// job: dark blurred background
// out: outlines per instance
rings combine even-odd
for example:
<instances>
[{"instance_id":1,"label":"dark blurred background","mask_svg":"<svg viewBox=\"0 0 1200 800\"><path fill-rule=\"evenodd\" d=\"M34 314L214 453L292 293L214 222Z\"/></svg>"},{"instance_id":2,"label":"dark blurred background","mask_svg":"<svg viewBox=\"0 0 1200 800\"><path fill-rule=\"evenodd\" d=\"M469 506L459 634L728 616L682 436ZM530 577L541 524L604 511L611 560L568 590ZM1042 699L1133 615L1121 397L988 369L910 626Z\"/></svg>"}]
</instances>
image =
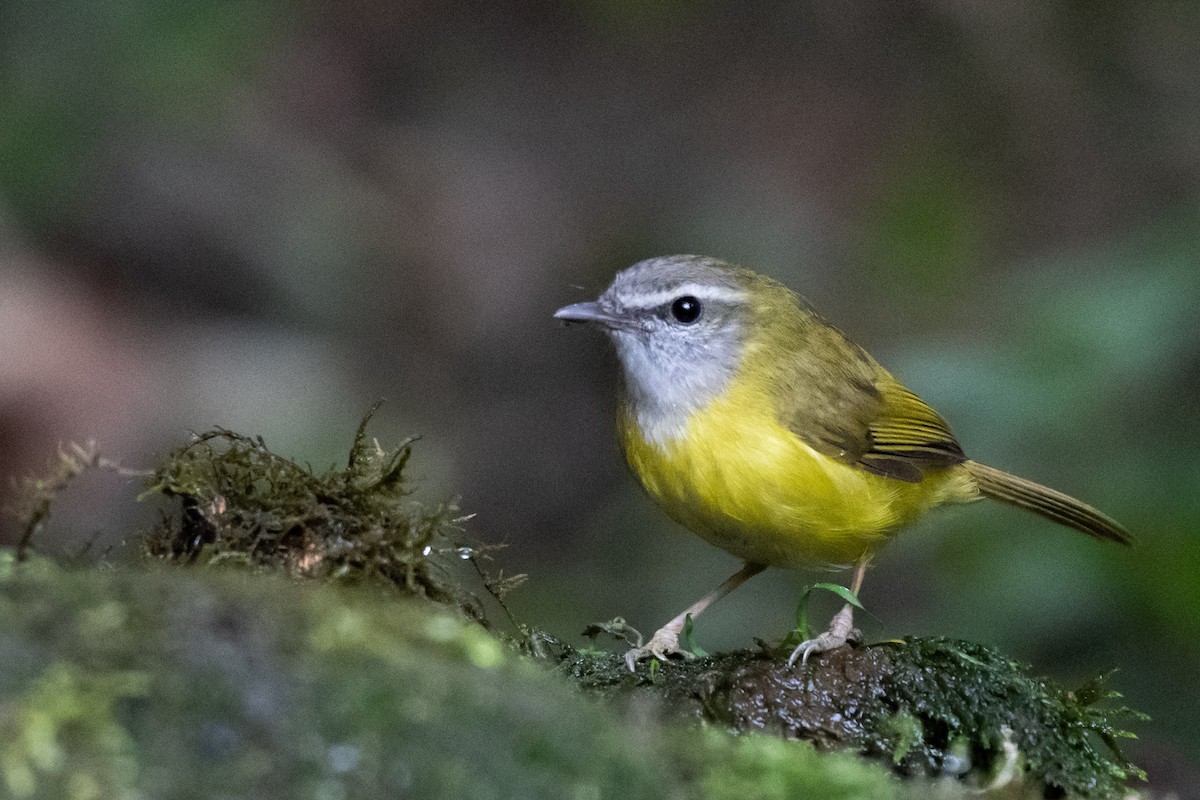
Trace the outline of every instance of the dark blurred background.
<instances>
[{"instance_id":1,"label":"dark blurred background","mask_svg":"<svg viewBox=\"0 0 1200 800\"><path fill-rule=\"evenodd\" d=\"M7 476L41 469L61 441L97 438L105 454L139 467L212 424L263 435L276 450L320 466L343 459L356 422L377 396L388 400L371 429L385 444L421 432L414 466L422 499L461 497L471 535L508 544L499 565L533 577L510 601L521 617L571 639L587 623L621 614L648 633L732 572L738 564L667 522L623 469L612 432L616 362L599 335L552 322L555 307L594 296L620 267L656 254L699 252L751 265L791 284L949 418L969 454L1096 502L1140 537L1132 551L1099 543L988 503L939 512L906 533L879 561L864 587L868 638L940 633L993 643L1067 684L1119 666L1113 685L1154 718L1128 747L1158 790L1190 795L1200 783L1200 537L1200 5L1189 2L787 2L744 4L648 0L499 3L350 0L329 3L45 0L0 4L0 446ZM781 636L791 625L799 586L831 575L774 573L756 580L701 619L699 640L711 650ZM89 476L58 506L44 545L69 553L139 528L154 512L133 502L135 481ZM819 599L814 615L836 610L833 597Z\"/></svg>"}]
</instances>

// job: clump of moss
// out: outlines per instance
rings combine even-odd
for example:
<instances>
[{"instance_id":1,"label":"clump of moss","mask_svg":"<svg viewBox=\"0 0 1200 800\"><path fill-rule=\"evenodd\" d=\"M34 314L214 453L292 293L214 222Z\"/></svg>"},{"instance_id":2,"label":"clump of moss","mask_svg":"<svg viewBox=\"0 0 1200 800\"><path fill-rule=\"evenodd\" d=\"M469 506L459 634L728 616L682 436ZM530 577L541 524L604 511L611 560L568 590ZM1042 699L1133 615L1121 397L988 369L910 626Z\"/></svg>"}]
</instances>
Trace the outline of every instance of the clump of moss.
<instances>
[{"instance_id":1,"label":"clump of moss","mask_svg":"<svg viewBox=\"0 0 1200 800\"><path fill-rule=\"evenodd\" d=\"M971 769L976 764L986 774L997 774L1019 757L1028 776L1044 785L1050 797L1065 795L1100 798L1121 796L1129 778L1145 779L1144 773L1124 757L1116 740L1134 736L1120 726L1125 722L1146 717L1125 707L1102 706L1100 702L1121 697L1107 688L1105 675L1072 692L1047 679L1031 676L1027 667L981 644L938 638L913 638L889 649L893 668L883 683L883 712L870 715L858 745L867 753L890 755L895 743L906 742L908 750L898 762L902 769L919 775ZM895 738L897 714L919 721L921 737Z\"/></svg>"},{"instance_id":2,"label":"clump of moss","mask_svg":"<svg viewBox=\"0 0 1200 800\"><path fill-rule=\"evenodd\" d=\"M453 501L429 507L412 500L404 473L415 437L388 451L366 436L366 427L378 404L359 423L345 466L320 472L271 451L263 440L218 427L200 435L167 455L149 480L149 492L181 500L180 514L165 515L143 542L148 557L176 562L241 563L307 577L381 582L461 608L482 619L479 603L451 577L448 565L453 560L474 558L481 549L462 544L460 523L466 519Z\"/></svg>"},{"instance_id":3,"label":"clump of moss","mask_svg":"<svg viewBox=\"0 0 1200 800\"><path fill-rule=\"evenodd\" d=\"M1099 703L1120 697L1105 688L1103 677L1074 692L1030 675L1027 667L983 645L940 638L915 638L863 648L840 648L793 669L767 648L646 667L632 675L617 655L562 650L558 669L590 692L719 725L737 732L772 732L785 738L806 740L821 749L846 749L880 760L905 776L954 777L978 788L1016 783L1050 797L1116 798L1124 794L1127 780L1145 775L1122 755L1116 740L1133 735L1121 728L1122 721L1145 718L1126 708L1111 708Z\"/></svg>"}]
</instances>

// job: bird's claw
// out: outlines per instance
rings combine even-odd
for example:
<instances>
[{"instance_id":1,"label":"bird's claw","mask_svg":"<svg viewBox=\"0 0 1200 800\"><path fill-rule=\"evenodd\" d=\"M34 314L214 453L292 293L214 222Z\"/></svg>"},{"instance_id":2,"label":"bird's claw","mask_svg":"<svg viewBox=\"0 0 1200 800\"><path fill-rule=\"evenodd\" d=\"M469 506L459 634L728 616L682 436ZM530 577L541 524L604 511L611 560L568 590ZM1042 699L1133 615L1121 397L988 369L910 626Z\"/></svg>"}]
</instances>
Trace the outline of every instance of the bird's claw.
<instances>
[{"instance_id":1,"label":"bird's claw","mask_svg":"<svg viewBox=\"0 0 1200 800\"><path fill-rule=\"evenodd\" d=\"M847 644L857 645L861 643L863 637L860 629L854 628L843 634L839 634L831 630L827 631L812 639L807 640L801 643L794 649L787 662L789 667L793 666L799 656L801 666L806 665L809 656L815 653L822 653L830 651Z\"/></svg>"},{"instance_id":2,"label":"bird's claw","mask_svg":"<svg viewBox=\"0 0 1200 800\"><path fill-rule=\"evenodd\" d=\"M800 657L802 666L806 664L809 656L813 653L822 653L838 648L850 641L857 643L862 641L862 632L853 627L853 608L848 602L832 619L828 630L816 637L803 642L795 648L787 662L789 667L793 666L797 658Z\"/></svg>"},{"instance_id":3,"label":"bird's claw","mask_svg":"<svg viewBox=\"0 0 1200 800\"><path fill-rule=\"evenodd\" d=\"M639 661L655 658L663 662L674 656L690 659L695 659L695 655L679 647L679 633L668 628L663 628L656 632L647 644L643 646L630 649L625 656L626 665L631 672L636 671L636 666Z\"/></svg>"}]
</instances>

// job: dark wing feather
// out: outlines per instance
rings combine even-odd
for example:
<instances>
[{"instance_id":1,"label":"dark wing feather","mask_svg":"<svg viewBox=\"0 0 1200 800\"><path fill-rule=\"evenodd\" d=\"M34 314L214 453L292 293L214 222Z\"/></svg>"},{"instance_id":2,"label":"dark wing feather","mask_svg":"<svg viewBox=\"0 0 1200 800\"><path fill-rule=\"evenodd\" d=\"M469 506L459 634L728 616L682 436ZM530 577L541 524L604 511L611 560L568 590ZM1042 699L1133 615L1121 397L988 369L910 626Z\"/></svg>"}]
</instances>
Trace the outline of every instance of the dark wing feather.
<instances>
[{"instance_id":1,"label":"dark wing feather","mask_svg":"<svg viewBox=\"0 0 1200 800\"><path fill-rule=\"evenodd\" d=\"M966 457L945 421L919 397L888 377L881 393L883 401L880 414L867 426L868 447L857 463L869 471L912 482L920 482L926 468L946 467L963 462Z\"/></svg>"}]
</instances>

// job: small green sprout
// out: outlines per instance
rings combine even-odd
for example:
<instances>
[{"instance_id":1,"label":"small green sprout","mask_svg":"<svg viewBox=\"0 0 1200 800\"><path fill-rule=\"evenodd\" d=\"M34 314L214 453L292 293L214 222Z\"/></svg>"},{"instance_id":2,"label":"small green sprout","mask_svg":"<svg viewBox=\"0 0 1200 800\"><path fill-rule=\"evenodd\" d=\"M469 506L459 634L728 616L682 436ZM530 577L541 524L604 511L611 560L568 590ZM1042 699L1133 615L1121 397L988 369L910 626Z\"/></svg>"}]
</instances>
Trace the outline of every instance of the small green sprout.
<instances>
[{"instance_id":1,"label":"small green sprout","mask_svg":"<svg viewBox=\"0 0 1200 800\"><path fill-rule=\"evenodd\" d=\"M692 616L689 613L685 618L682 634L683 643L683 649L698 658L705 658L710 654L706 651L695 642L694 627Z\"/></svg>"},{"instance_id":2,"label":"small green sprout","mask_svg":"<svg viewBox=\"0 0 1200 800\"><path fill-rule=\"evenodd\" d=\"M809 622L808 605L813 592L817 590L823 590L835 594L854 607L865 610L861 602L852 590L842 585L831 583L818 583L804 587L798 600L796 614L796 626L783 641L782 647L793 647L811 638L812 634Z\"/></svg>"}]
</instances>

